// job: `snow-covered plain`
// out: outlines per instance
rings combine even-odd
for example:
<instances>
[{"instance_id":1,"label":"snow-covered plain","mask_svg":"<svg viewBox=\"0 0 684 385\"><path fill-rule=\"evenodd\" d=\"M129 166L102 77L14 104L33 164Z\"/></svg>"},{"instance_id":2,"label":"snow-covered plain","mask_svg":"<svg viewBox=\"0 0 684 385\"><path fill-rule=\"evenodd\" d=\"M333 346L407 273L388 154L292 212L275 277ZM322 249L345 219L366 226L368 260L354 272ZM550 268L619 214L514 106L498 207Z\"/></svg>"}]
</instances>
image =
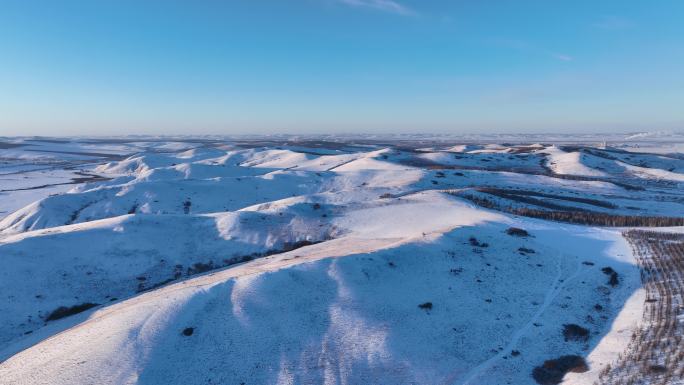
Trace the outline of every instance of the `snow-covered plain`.
<instances>
[{"instance_id":1,"label":"snow-covered plain","mask_svg":"<svg viewBox=\"0 0 684 385\"><path fill-rule=\"evenodd\" d=\"M8 138L1 140L0 219L0 380L4 384L532 384L534 368L565 354L585 357L589 371L567 374L567 380L587 384L629 343L630 332L641 319L642 295L639 271L621 229L573 225L517 216L477 206L462 194L479 194L504 204L569 209L616 215L684 217L684 155L665 151L636 151L637 137L605 146L521 137L519 143L498 144L486 140L461 142L442 138L257 138L162 138L74 139ZM566 325L580 325L590 333L575 339L563 334ZM620 277L617 284L609 283L608 267ZM57 312L87 304L70 316ZM508 231L512 228L524 229L528 235Z\"/></svg>"}]
</instances>

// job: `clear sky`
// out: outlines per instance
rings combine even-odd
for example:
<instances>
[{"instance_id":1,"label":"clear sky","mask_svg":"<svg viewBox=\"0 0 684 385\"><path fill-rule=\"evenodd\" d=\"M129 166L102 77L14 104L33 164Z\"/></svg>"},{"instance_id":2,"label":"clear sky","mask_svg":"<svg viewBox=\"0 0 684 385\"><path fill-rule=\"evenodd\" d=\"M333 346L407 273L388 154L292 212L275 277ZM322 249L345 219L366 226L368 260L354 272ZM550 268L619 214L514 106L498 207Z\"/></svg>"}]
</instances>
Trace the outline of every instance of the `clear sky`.
<instances>
[{"instance_id":1,"label":"clear sky","mask_svg":"<svg viewBox=\"0 0 684 385\"><path fill-rule=\"evenodd\" d=\"M468 133L487 132L594 132L684 129L684 0L601 0L205 0L1 0L0 5L0 135L269 133L400 132Z\"/></svg>"}]
</instances>

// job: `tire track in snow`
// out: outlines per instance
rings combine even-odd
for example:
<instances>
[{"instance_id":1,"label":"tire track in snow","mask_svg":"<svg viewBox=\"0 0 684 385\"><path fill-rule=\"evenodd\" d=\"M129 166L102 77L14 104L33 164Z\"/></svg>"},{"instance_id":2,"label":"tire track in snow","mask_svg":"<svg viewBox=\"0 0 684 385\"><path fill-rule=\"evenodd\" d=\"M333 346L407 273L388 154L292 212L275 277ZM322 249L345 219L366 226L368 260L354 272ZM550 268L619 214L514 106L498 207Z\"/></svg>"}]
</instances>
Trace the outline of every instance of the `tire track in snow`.
<instances>
[{"instance_id":1,"label":"tire track in snow","mask_svg":"<svg viewBox=\"0 0 684 385\"><path fill-rule=\"evenodd\" d=\"M466 385L470 384L497 361L507 355L515 348L519 341L529 330L555 299L568 282L576 278L584 271L578 259L578 266L575 272L566 279L562 281L562 269L561 265L564 257L560 253L557 260L557 273L551 286L547 292L543 303L526 324L518 330L514 332L508 344L497 354L486 360L470 370L466 374L463 381L459 382L454 382L460 373L452 373L443 384L447 385L456 384L462 385Z\"/></svg>"}]
</instances>

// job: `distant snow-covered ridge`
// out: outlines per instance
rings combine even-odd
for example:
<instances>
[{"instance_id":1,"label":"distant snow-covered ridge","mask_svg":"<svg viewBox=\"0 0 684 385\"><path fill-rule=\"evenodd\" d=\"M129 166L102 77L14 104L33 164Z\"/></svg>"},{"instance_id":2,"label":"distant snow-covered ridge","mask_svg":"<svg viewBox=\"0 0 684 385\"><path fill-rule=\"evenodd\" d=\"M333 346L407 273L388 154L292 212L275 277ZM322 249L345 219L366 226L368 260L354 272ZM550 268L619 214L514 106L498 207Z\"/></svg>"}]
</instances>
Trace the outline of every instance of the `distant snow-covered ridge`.
<instances>
[{"instance_id":1,"label":"distant snow-covered ridge","mask_svg":"<svg viewBox=\"0 0 684 385\"><path fill-rule=\"evenodd\" d=\"M365 191L382 193L420 186L430 175L417 167L475 170L476 180L450 177L441 181L454 187L471 186L475 183L499 185L511 181L494 172L485 175L482 171L507 171L543 175L548 173L609 180L615 178L640 184L655 181L684 182L684 159L673 157L621 151L550 146L536 144L520 146L485 145L452 146L445 148L421 149L417 154L389 148L331 154L307 152L299 146L294 149L255 148L224 150L213 147L162 153L154 152L136 154L125 159L100 165L93 171L115 178L107 183L80 187L70 193L46 198L5 217L0 223L0 235L106 218L130 213L151 214L207 213L237 210L247 206L291 197L363 186ZM553 186L559 184L550 180L541 184ZM410 185L401 186L406 177L411 181ZM397 177L397 183L387 181Z\"/></svg>"}]
</instances>

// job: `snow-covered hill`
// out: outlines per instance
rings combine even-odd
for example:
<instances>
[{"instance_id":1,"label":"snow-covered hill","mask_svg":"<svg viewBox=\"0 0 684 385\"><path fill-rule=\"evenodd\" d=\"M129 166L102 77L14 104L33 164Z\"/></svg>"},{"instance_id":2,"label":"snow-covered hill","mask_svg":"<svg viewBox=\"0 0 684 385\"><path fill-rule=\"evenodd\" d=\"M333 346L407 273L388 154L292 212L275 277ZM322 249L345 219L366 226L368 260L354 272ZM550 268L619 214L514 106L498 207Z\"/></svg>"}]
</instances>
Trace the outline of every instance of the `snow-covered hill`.
<instances>
[{"instance_id":1,"label":"snow-covered hill","mask_svg":"<svg viewBox=\"0 0 684 385\"><path fill-rule=\"evenodd\" d=\"M654 216L675 223L684 215L682 154L653 154L577 144L505 144L437 141L395 142L385 140L331 141L222 140L217 138L136 140L43 142L33 139L7 141L7 175L30 176L24 184L40 199L7 213L0 221L0 325L0 379L7 384L535 384L544 375L563 378L564 372L550 372L544 362L569 356L586 360L586 372L566 374L566 380L590 384L624 347L641 315L643 301L639 270L621 228L599 228L534 219L561 213L652 222ZM51 183L31 182L39 162L50 164L50 174L68 183L69 190L55 194ZM2 199L25 199L22 190L3 183ZM88 178L75 180L68 167L75 167Z\"/></svg>"},{"instance_id":2,"label":"snow-covered hill","mask_svg":"<svg viewBox=\"0 0 684 385\"><path fill-rule=\"evenodd\" d=\"M505 234L512 220L472 208L452 198L437 196L423 193L407 202L354 211L339 220L340 225L360 226L339 238L158 289L92 312L75 328L71 319L56 321L55 328L68 330L7 360L0 371L10 384L68 384L86 378L93 383L147 383L151 384L250 383L499 383L503 379L528 383L531 369L559 352L578 353L590 350L610 328L610 321L638 286L638 272L618 231L589 232L572 226L558 228L534 222L523 222L532 235L522 238ZM566 342L563 336L563 324L580 324L592 331L586 341ZM610 267L620 274L620 286L612 288L600 267Z\"/></svg>"}]
</instances>

